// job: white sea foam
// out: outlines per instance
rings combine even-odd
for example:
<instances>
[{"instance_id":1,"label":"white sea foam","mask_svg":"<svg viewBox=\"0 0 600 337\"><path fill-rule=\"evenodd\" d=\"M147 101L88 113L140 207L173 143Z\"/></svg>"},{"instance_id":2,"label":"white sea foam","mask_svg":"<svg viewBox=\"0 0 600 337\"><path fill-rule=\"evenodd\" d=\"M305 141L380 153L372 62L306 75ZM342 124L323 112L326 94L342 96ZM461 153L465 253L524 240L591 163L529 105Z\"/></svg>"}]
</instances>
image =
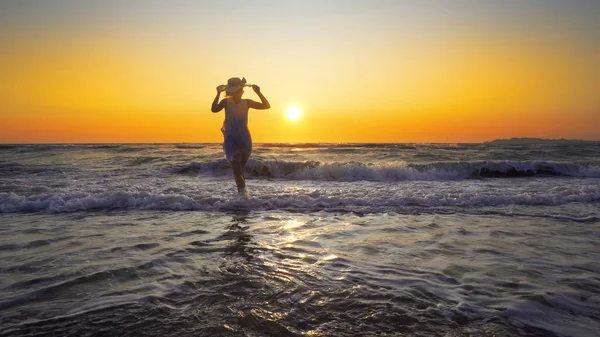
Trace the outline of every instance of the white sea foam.
<instances>
[{"instance_id":1,"label":"white sea foam","mask_svg":"<svg viewBox=\"0 0 600 337\"><path fill-rule=\"evenodd\" d=\"M125 191L94 193L78 193L60 192L23 195L12 192L0 194L0 213L27 212L73 212L91 210L130 210L141 209L164 210L226 210L242 208L257 210L281 209L286 210L325 210L358 211L370 213L384 212L401 208L449 208L481 206L528 205L561 205L574 202L585 203L592 203L600 201L600 189L589 188L576 193L570 190L553 192L548 194L523 192L514 195L491 193L486 194L472 193L455 194L444 191L403 191L402 193L380 192L374 189L361 194L356 191L352 192L333 194L319 191L290 193L283 191L271 193L252 192L252 198L248 200L238 199L229 194L214 196L207 193L169 193L154 191L129 192Z\"/></svg>"}]
</instances>

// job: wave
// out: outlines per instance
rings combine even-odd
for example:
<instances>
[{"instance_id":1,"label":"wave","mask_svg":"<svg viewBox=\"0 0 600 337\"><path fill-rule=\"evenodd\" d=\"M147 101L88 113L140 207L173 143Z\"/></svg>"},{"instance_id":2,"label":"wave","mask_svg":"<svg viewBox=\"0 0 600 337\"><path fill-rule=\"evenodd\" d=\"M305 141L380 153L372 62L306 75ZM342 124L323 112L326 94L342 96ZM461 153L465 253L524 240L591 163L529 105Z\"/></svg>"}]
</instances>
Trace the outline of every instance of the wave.
<instances>
[{"instance_id":1,"label":"wave","mask_svg":"<svg viewBox=\"0 0 600 337\"><path fill-rule=\"evenodd\" d=\"M261 146L259 147L264 147L285 148L318 148L334 146L342 144L334 143L263 143L259 145Z\"/></svg>"},{"instance_id":2,"label":"wave","mask_svg":"<svg viewBox=\"0 0 600 337\"><path fill-rule=\"evenodd\" d=\"M264 148L292 148L315 149L329 150L334 149L392 149L416 149L418 144L406 143L337 143L261 143L257 145L257 149ZM427 144L419 144L423 146L430 146Z\"/></svg>"},{"instance_id":3,"label":"wave","mask_svg":"<svg viewBox=\"0 0 600 337\"><path fill-rule=\"evenodd\" d=\"M176 193L132 192L123 191L98 193L73 193L59 192L30 195L20 195L14 192L0 193L0 213L42 212L53 213L65 213L100 210L156 210L189 211L199 210L210 211L226 211L242 209L255 210L320 211L318 210L369 213L376 213L392 211L401 212L420 212L455 211L459 208L515 205L538 206L554 206L572 203L595 203L600 201L600 189L576 194L567 191L561 194L544 195L523 193L519 194L491 195L467 194L450 198L442 194L428 194L400 195L396 197L376 195L368 197L346 196L332 196L318 190L309 193L269 194L256 195L248 200L240 199L234 194L217 196L201 195L189 195Z\"/></svg>"},{"instance_id":4,"label":"wave","mask_svg":"<svg viewBox=\"0 0 600 337\"><path fill-rule=\"evenodd\" d=\"M33 144L29 145L22 145L18 148L24 152L46 151L49 150L87 149L117 149L123 146L119 144Z\"/></svg>"},{"instance_id":5,"label":"wave","mask_svg":"<svg viewBox=\"0 0 600 337\"><path fill-rule=\"evenodd\" d=\"M156 163L166 162L170 160L170 158L166 156L134 156L136 157L132 157L126 158L128 162L121 165L130 166L136 166L145 164ZM121 162L123 162L123 158L115 158L117 159Z\"/></svg>"},{"instance_id":6,"label":"wave","mask_svg":"<svg viewBox=\"0 0 600 337\"><path fill-rule=\"evenodd\" d=\"M154 144L26 144L16 145L10 144L8 145L3 145L0 150L12 150L21 153L32 153L52 151L79 150L104 150L112 152L136 152L151 149Z\"/></svg>"},{"instance_id":7,"label":"wave","mask_svg":"<svg viewBox=\"0 0 600 337\"><path fill-rule=\"evenodd\" d=\"M69 173L78 172L78 169L73 167L56 166L42 165L28 165L11 162L5 163L0 163L0 175L4 176L19 175L49 174L64 174Z\"/></svg>"},{"instance_id":8,"label":"wave","mask_svg":"<svg viewBox=\"0 0 600 337\"><path fill-rule=\"evenodd\" d=\"M202 149L206 147L206 145L190 144L176 144L175 147L181 149Z\"/></svg>"},{"instance_id":9,"label":"wave","mask_svg":"<svg viewBox=\"0 0 600 337\"><path fill-rule=\"evenodd\" d=\"M565 163L538 161L455 162L441 162L426 164L410 164L402 161L380 164L354 162L334 163L322 163L318 161L286 161L250 159L246 168L246 174L258 177L292 180L343 181L398 181L421 180L454 180L484 178L548 177L556 176L600 178L600 167L589 164ZM232 167L225 159L206 162L195 162L171 168L172 172L180 174L224 174Z\"/></svg>"},{"instance_id":10,"label":"wave","mask_svg":"<svg viewBox=\"0 0 600 337\"><path fill-rule=\"evenodd\" d=\"M180 174L191 174L191 175L204 173L211 174L216 174L220 173L224 174L229 169L231 169L231 165L226 159L222 158L222 159L205 162L193 162L186 164L174 166L168 169L173 173Z\"/></svg>"}]
</instances>

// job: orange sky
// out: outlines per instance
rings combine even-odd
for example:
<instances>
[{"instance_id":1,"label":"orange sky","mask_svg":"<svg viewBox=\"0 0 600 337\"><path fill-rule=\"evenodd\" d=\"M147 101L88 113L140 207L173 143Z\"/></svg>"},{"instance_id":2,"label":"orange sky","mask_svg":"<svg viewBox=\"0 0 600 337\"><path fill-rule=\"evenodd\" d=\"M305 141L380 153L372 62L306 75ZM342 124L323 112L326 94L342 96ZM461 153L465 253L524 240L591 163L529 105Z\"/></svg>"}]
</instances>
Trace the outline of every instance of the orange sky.
<instances>
[{"instance_id":1,"label":"orange sky","mask_svg":"<svg viewBox=\"0 0 600 337\"><path fill-rule=\"evenodd\" d=\"M124 3L113 1L93 3L54 0L43 2L0 4L0 143L70 142L220 142L223 115L209 112L216 86L225 83L228 77L245 76L249 82L259 84L273 107L267 111L250 111L250 128L255 142L474 142L513 137L576 138L600 140L600 25L596 23L600 7L585 1L560 2L506 2L432 1L426 4L416 1L266 1L241 5L225 0L218 7L183 1L153 1ZM293 104L302 108L304 114L297 122L286 119L285 110ZM247 88L245 98L258 98Z\"/></svg>"}]
</instances>

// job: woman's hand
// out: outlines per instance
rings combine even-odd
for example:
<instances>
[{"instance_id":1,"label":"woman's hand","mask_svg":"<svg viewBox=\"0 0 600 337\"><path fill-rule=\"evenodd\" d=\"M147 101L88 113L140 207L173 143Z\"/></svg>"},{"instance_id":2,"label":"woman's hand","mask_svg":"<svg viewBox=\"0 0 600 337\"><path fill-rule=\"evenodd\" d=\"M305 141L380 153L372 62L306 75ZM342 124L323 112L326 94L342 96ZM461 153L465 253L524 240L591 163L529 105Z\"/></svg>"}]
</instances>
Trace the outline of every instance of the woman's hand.
<instances>
[{"instance_id":1,"label":"woman's hand","mask_svg":"<svg viewBox=\"0 0 600 337\"><path fill-rule=\"evenodd\" d=\"M252 89L253 89L255 93L259 94L260 92L260 87L257 85L252 85Z\"/></svg>"},{"instance_id":2,"label":"woman's hand","mask_svg":"<svg viewBox=\"0 0 600 337\"><path fill-rule=\"evenodd\" d=\"M222 92L226 89L226 85L220 85L216 88L217 92L217 93L221 93Z\"/></svg>"}]
</instances>

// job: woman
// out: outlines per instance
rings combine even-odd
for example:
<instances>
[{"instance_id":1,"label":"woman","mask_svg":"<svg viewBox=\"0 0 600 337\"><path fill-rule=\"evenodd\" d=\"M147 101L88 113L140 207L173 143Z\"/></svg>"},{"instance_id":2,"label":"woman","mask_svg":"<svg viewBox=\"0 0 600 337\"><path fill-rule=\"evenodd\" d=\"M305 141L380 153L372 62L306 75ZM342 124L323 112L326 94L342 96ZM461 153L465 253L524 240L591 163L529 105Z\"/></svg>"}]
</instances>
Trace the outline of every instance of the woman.
<instances>
[{"instance_id":1,"label":"woman","mask_svg":"<svg viewBox=\"0 0 600 337\"><path fill-rule=\"evenodd\" d=\"M248 99L242 99L244 86L250 86L246 84L246 79L234 77L229 79L226 86L222 85L217 87L217 94L212 104L211 111L215 113L225 109L225 119L221 130L224 136L224 142L223 147L227 160L231 163L234 177L238 191L243 196L248 197L249 195L245 187L245 183L244 170L252 149L252 141L248 126L248 112L249 108L258 109L270 109L270 104L260 91L260 87L256 85L250 85L253 89L260 99L261 103ZM220 95L222 91L226 91L226 97L219 102Z\"/></svg>"}]
</instances>

